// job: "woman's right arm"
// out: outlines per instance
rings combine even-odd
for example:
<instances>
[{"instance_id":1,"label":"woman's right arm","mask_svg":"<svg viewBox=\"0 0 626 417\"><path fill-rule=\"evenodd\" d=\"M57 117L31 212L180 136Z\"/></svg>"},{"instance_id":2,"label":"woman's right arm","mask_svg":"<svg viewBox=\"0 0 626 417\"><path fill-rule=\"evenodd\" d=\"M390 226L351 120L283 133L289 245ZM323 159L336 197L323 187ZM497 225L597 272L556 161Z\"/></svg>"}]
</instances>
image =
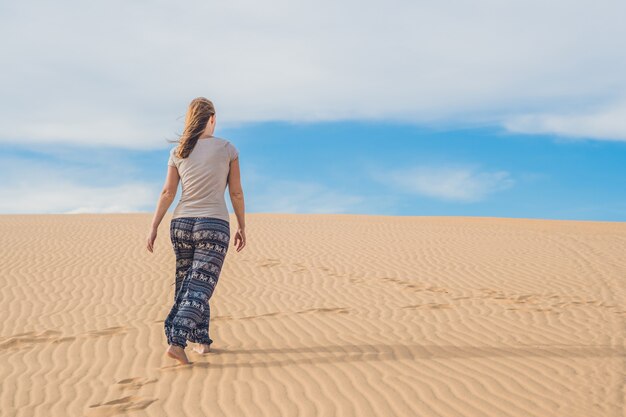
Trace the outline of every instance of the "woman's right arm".
<instances>
[{"instance_id":1,"label":"woman's right arm","mask_svg":"<svg viewBox=\"0 0 626 417\"><path fill-rule=\"evenodd\" d=\"M245 210L244 197L240 178L239 159L238 157L230 162L230 170L228 176L228 185L231 202L237 219L238 225L234 243L238 252L244 247L246 242L245 231Z\"/></svg>"}]
</instances>

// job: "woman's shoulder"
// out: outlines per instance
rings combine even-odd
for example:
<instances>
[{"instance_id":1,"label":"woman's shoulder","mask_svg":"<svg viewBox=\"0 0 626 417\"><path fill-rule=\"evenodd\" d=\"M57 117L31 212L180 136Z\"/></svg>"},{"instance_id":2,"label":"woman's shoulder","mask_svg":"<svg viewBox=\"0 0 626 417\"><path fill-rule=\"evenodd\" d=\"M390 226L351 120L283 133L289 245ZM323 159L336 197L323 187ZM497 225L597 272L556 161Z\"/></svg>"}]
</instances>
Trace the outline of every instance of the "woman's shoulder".
<instances>
[{"instance_id":1,"label":"woman's shoulder","mask_svg":"<svg viewBox=\"0 0 626 417\"><path fill-rule=\"evenodd\" d=\"M239 154L239 152L237 148L230 140L223 138L218 138L223 144L226 149L228 156L231 161L237 158Z\"/></svg>"},{"instance_id":2,"label":"woman's shoulder","mask_svg":"<svg viewBox=\"0 0 626 417\"><path fill-rule=\"evenodd\" d=\"M224 144L233 145L231 141L228 139L221 137L213 137L218 141L224 143Z\"/></svg>"},{"instance_id":3,"label":"woman's shoulder","mask_svg":"<svg viewBox=\"0 0 626 417\"><path fill-rule=\"evenodd\" d=\"M236 146L229 140L225 138L219 137L215 137L223 146L229 149L233 152L236 152Z\"/></svg>"}]
</instances>

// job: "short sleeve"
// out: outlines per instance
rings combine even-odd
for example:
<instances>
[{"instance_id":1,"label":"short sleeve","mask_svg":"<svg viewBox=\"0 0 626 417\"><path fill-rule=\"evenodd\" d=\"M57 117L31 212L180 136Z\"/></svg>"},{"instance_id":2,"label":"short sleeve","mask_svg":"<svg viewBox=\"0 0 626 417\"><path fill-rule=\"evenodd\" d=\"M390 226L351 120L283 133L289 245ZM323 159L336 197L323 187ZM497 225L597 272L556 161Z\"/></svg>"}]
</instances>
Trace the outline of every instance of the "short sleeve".
<instances>
[{"instance_id":1,"label":"short sleeve","mask_svg":"<svg viewBox=\"0 0 626 417\"><path fill-rule=\"evenodd\" d=\"M230 161L232 161L238 158L239 152L238 150L233 144L229 142L228 145L228 146Z\"/></svg>"},{"instance_id":2,"label":"short sleeve","mask_svg":"<svg viewBox=\"0 0 626 417\"><path fill-rule=\"evenodd\" d=\"M171 149L169 153L168 165L170 166L174 166L175 167L176 165L174 161L174 156L173 154L176 148L175 147Z\"/></svg>"}]
</instances>

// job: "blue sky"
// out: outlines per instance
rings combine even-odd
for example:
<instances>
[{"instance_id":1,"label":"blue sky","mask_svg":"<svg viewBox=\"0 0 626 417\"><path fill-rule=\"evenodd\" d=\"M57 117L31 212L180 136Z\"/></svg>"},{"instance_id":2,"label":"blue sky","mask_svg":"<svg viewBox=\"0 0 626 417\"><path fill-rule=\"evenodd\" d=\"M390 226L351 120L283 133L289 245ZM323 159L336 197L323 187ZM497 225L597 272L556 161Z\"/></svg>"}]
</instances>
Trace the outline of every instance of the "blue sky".
<instances>
[{"instance_id":1,"label":"blue sky","mask_svg":"<svg viewBox=\"0 0 626 417\"><path fill-rule=\"evenodd\" d=\"M0 16L0 34L5 39L0 62L4 69L0 84L1 213L57 213L153 211L165 175L168 151L181 128L188 102L199 95L212 99L217 107L217 135L228 139L239 148L247 212L485 216L624 221L626 217L626 30L621 17L626 15L626 4L619 1L523 1L455 0L435 3L396 0L383 4L366 1L318 2L314 4L277 0L262 3L236 0L227 4L192 0L183 6L162 2L128 2L90 3L68 0L53 3L35 0L3 4Z\"/></svg>"}]
</instances>

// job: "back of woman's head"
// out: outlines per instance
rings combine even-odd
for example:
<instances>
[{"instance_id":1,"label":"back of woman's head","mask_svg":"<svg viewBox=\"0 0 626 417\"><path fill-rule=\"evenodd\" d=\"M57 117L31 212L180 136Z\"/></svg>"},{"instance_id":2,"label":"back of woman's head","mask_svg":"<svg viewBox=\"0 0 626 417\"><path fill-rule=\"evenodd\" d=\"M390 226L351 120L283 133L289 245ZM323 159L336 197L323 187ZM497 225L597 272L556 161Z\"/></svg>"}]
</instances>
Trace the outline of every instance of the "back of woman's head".
<instances>
[{"instance_id":1,"label":"back of woman's head","mask_svg":"<svg viewBox=\"0 0 626 417\"><path fill-rule=\"evenodd\" d=\"M186 158L191 152L195 146L199 138L205 130L210 117L215 114L215 109L213 103L209 100L203 97L197 97L192 100L189 105L187 110L184 129L182 135L180 135L179 144L174 154L179 158Z\"/></svg>"}]
</instances>

